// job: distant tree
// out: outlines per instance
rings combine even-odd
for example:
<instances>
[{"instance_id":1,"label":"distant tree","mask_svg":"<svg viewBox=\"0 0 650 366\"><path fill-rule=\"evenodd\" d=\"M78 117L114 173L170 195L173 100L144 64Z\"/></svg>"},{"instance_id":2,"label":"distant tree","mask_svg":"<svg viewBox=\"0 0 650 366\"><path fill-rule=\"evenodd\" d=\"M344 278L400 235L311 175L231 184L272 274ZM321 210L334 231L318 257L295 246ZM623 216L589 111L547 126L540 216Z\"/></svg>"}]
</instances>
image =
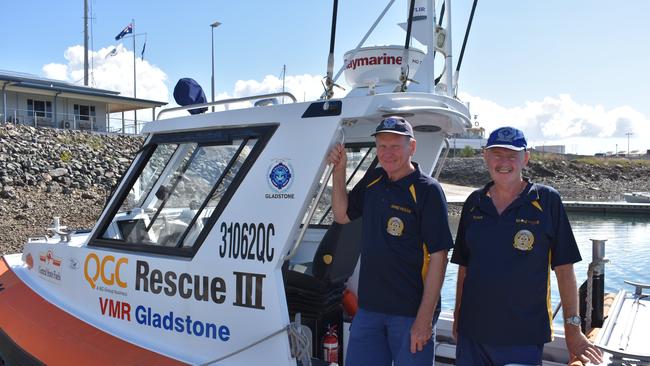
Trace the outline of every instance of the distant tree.
<instances>
[{"instance_id":1,"label":"distant tree","mask_svg":"<svg viewBox=\"0 0 650 366\"><path fill-rule=\"evenodd\" d=\"M474 149L470 146L466 145L460 152L460 156L463 157L467 158L468 157L473 157L475 154Z\"/></svg>"}]
</instances>

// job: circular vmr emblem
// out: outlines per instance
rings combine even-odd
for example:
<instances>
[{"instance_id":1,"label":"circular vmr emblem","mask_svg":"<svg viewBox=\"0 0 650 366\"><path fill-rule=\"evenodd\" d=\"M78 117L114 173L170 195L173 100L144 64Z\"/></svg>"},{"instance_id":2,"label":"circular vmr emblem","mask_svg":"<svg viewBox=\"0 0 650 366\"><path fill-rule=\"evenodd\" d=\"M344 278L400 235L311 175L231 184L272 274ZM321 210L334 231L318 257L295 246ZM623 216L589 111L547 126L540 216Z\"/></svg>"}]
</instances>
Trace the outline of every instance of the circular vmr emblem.
<instances>
[{"instance_id":1,"label":"circular vmr emblem","mask_svg":"<svg viewBox=\"0 0 650 366\"><path fill-rule=\"evenodd\" d=\"M279 162L271 168L269 175L270 182L277 190L281 191L288 186L292 178L292 172L290 167L282 162Z\"/></svg>"},{"instance_id":2,"label":"circular vmr emblem","mask_svg":"<svg viewBox=\"0 0 650 366\"><path fill-rule=\"evenodd\" d=\"M392 118L387 118L383 120L383 127L386 128L392 128L396 125L397 121L396 119Z\"/></svg>"},{"instance_id":3,"label":"circular vmr emblem","mask_svg":"<svg viewBox=\"0 0 650 366\"><path fill-rule=\"evenodd\" d=\"M402 220L400 218L396 217L392 217L388 220L387 225L387 233L393 236L401 236L403 232L404 228L404 224Z\"/></svg>"},{"instance_id":4,"label":"circular vmr emblem","mask_svg":"<svg viewBox=\"0 0 650 366\"><path fill-rule=\"evenodd\" d=\"M532 250L534 242L534 236L531 231L525 230L519 230L515 235L513 245L516 249L524 251L528 251Z\"/></svg>"}]
</instances>

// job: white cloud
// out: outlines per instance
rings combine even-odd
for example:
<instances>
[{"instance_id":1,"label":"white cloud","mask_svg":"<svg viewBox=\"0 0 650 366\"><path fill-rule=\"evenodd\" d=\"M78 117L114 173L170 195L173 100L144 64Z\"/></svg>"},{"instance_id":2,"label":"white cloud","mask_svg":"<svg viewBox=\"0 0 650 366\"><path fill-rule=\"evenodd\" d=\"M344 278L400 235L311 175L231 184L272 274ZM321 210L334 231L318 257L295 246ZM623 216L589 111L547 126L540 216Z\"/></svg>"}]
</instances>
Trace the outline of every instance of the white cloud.
<instances>
[{"instance_id":1,"label":"white cloud","mask_svg":"<svg viewBox=\"0 0 650 366\"><path fill-rule=\"evenodd\" d=\"M96 88L120 92L122 96L133 97L133 51L126 49L121 43L116 46L110 46L89 52L89 63L91 67L89 71L89 86ZM168 102L170 93L165 83L167 76L161 69L138 57L136 61L137 85L137 98L164 102ZM53 79L66 81L78 85L83 85L84 77L84 49L80 44L68 48L64 53L66 64L49 63L42 68L45 77ZM113 116L109 122L111 128L121 128L121 114L117 117ZM124 116L127 126L133 126L134 112L126 112ZM143 111L138 114L138 120L150 121L151 117L150 112ZM115 49L115 54L111 56L111 51Z\"/></svg>"},{"instance_id":2,"label":"white cloud","mask_svg":"<svg viewBox=\"0 0 650 366\"><path fill-rule=\"evenodd\" d=\"M323 88L321 82L323 76L305 74L303 75L290 75L285 78L285 91L292 93L296 97L298 101L306 101L318 99L323 92ZM282 79L272 75L267 75L261 82L254 80L240 80L235 83L234 96L243 96L270 93L282 91Z\"/></svg>"},{"instance_id":3,"label":"white cloud","mask_svg":"<svg viewBox=\"0 0 650 366\"><path fill-rule=\"evenodd\" d=\"M89 85L96 88L118 91L124 96L133 96L133 52L125 48L121 43L116 46L109 46L96 51L89 52L89 62L92 66L89 77ZM169 99L169 92L165 83L167 76L162 70L146 61L136 57L137 87L137 98L167 102ZM43 73L48 78L67 81L82 86L84 76L83 47L79 45L69 47L64 53L67 64L50 63L43 67ZM115 56L108 55L115 47L117 51Z\"/></svg>"},{"instance_id":4,"label":"white cloud","mask_svg":"<svg viewBox=\"0 0 650 366\"><path fill-rule=\"evenodd\" d=\"M219 100L235 98L280 92L283 90L282 85L282 79L272 75L266 75L262 81L254 80L240 80L236 81L232 93L222 92L215 96L215 100ZM318 75L313 75L306 74L302 75L289 75L285 77L284 91L291 93L296 98L298 102L315 100L319 99L323 91L321 83L322 77ZM220 105L216 106L215 110L219 111L227 108L230 109L247 108L252 106L254 101L247 102L232 103L226 106ZM169 114L171 116L187 115L185 112ZM336 92L335 97L343 97L340 92ZM286 103L290 102L289 98L285 98ZM277 97L280 102L282 97Z\"/></svg>"},{"instance_id":5,"label":"white cloud","mask_svg":"<svg viewBox=\"0 0 650 366\"><path fill-rule=\"evenodd\" d=\"M621 148L627 145L627 133L633 133L629 149L645 149L650 138L650 119L629 106L623 106L607 110L603 105L580 104L567 94L561 94L555 97L546 97L540 101L528 101L524 105L510 108L504 107L492 101L461 92L459 99L470 102L472 114L477 115L480 123L488 132L500 126L509 125L522 129L533 144L566 144L568 152L591 153L615 149L617 145Z\"/></svg>"},{"instance_id":6,"label":"white cloud","mask_svg":"<svg viewBox=\"0 0 650 366\"><path fill-rule=\"evenodd\" d=\"M43 66L43 71L46 76L51 79L60 80L67 80L68 66L62 64L50 63Z\"/></svg>"}]
</instances>

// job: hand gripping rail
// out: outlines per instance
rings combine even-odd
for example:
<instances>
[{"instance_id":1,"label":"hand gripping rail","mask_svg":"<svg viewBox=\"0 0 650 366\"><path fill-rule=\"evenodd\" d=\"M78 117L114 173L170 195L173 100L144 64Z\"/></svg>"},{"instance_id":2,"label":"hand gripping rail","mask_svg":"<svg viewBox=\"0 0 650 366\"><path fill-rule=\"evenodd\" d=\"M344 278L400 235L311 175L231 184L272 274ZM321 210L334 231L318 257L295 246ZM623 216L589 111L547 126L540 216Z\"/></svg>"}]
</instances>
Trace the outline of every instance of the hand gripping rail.
<instances>
[{"instance_id":1,"label":"hand gripping rail","mask_svg":"<svg viewBox=\"0 0 650 366\"><path fill-rule=\"evenodd\" d=\"M225 99L212 102L203 103L184 106L168 108L160 111L156 117L156 120L159 120L161 115L171 112L187 110L191 109L207 107L226 104L255 100L262 99L285 96L291 99L295 103L297 100L293 94L286 92L277 92L275 93L271 93L244 97L236 98Z\"/></svg>"}]
</instances>

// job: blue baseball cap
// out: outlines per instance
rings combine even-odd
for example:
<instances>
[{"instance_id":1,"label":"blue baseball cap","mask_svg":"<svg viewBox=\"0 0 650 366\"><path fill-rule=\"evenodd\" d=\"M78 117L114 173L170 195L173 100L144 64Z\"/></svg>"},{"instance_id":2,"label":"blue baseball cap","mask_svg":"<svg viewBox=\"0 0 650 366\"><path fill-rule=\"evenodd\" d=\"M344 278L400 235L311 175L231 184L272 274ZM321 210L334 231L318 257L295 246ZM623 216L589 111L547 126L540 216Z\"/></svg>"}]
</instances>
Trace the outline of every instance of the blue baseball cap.
<instances>
[{"instance_id":1,"label":"blue baseball cap","mask_svg":"<svg viewBox=\"0 0 650 366\"><path fill-rule=\"evenodd\" d=\"M523 132L517 128L509 127L502 127L495 130L490 134L487 142L486 149L498 147L519 151L526 150L527 146L527 142Z\"/></svg>"},{"instance_id":2,"label":"blue baseball cap","mask_svg":"<svg viewBox=\"0 0 650 366\"><path fill-rule=\"evenodd\" d=\"M414 139L414 135L412 127L404 118L397 116L392 116L386 118L379 123L375 131L371 136L374 136L380 133L390 133L407 136Z\"/></svg>"}]
</instances>

